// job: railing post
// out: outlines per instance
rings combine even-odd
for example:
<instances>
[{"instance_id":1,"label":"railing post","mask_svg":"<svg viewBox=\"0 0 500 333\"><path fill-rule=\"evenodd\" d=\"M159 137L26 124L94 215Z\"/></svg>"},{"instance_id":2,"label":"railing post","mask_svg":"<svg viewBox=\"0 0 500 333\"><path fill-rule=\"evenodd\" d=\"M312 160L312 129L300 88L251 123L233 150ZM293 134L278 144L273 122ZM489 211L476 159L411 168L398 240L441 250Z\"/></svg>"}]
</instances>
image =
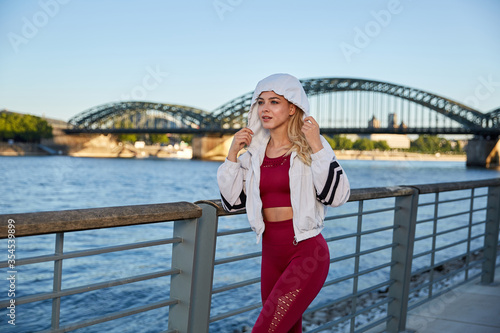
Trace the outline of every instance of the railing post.
<instances>
[{"instance_id":1,"label":"railing post","mask_svg":"<svg viewBox=\"0 0 500 333\"><path fill-rule=\"evenodd\" d=\"M194 284L193 293L193 302L190 316L192 324L190 328L190 332L195 333L208 333L210 316L212 290L217 234L218 222L217 209L214 205L205 203L197 202L196 204L202 208L202 215L199 220L196 243L196 250L194 263L194 275L193 280Z\"/></svg>"},{"instance_id":2,"label":"railing post","mask_svg":"<svg viewBox=\"0 0 500 333\"><path fill-rule=\"evenodd\" d=\"M389 297L393 299L388 306L388 316L392 318L387 322L387 332L391 333L404 332L406 328L406 323L408 303L412 261L415 233L415 229L418 204L418 190L415 188L413 194L396 198L396 210L394 216L394 223L395 227L393 235L393 243L397 244L392 251L392 261L396 263L391 267L390 274L390 279L395 282L389 287Z\"/></svg>"},{"instance_id":3,"label":"railing post","mask_svg":"<svg viewBox=\"0 0 500 333\"><path fill-rule=\"evenodd\" d=\"M60 292L62 284L62 266L63 262L62 258L54 261L53 292ZM52 298L52 305L51 328L54 329L58 329L60 321L60 307L61 301L60 297ZM55 246L55 254L59 255L63 254L64 242L64 233L60 232L61 233L56 233Z\"/></svg>"},{"instance_id":4,"label":"railing post","mask_svg":"<svg viewBox=\"0 0 500 333\"><path fill-rule=\"evenodd\" d=\"M169 311L168 329L175 330L180 333L189 333L189 328L191 323L189 317L192 300L194 257L198 219L174 221L173 238L178 237L183 240L179 243L174 243L172 251L172 268L178 268L181 272L171 277L170 290L170 297L179 301L178 303L170 306Z\"/></svg>"},{"instance_id":5,"label":"railing post","mask_svg":"<svg viewBox=\"0 0 500 333\"><path fill-rule=\"evenodd\" d=\"M485 261L483 262L482 271L481 284L490 284L494 282L495 269L496 265L497 249L499 238L500 208L500 186L492 186L488 188L488 195L487 206L486 221L484 243L484 257Z\"/></svg>"}]
</instances>

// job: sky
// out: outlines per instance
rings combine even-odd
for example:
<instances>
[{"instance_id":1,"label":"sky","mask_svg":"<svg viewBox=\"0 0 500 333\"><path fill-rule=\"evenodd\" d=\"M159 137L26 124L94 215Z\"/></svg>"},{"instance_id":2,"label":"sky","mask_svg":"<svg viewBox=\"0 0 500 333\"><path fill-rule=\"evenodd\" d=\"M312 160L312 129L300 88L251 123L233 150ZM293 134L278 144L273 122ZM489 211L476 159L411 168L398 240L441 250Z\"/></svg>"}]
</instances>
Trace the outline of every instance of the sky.
<instances>
[{"instance_id":1,"label":"sky","mask_svg":"<svg viewBox=\"0 0 500 333\"><path fill-rule=\"evenodd\" d=\"M0 0L0 109L66 120L90 108L117 101L136 100L185 105L211 111L234 98L252 91L259 80L273 73L289 73L299 78L330 77L347 77L379 80L421 89L465 104L485 113L500 107L500 0L360 0L356 1L320 0L303 1L221 0L165 1L155 0Z\"/></svg>"}]
</instances>

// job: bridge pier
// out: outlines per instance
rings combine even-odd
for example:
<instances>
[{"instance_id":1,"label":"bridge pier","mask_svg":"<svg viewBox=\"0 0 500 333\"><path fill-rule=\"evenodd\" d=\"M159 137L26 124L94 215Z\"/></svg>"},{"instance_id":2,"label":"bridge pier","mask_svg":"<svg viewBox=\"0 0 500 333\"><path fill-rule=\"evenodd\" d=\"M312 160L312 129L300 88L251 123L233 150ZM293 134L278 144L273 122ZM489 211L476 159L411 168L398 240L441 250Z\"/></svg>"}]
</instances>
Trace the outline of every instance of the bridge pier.
<instances>
[{"instance_id":1,"label":"bridge pier","mask_svg":"<svg viewBox=\"0 0 500 333\"><path fill-rule=\"evenodd\" d=\"M466 165L469 166L481 167L490 168L496 168L500 167L500 162L499 164L500 156L500 141L498 137L492 138L486 138L478 136L468 141L467 149L467 160Z\"/></svg>"},{"instance_id":2,"label":"bridge pier","mask_svg":"<svg viewBox=\"0 0 500 333\"><path fill-rule=\"evenodd\" d=\"M194 137L192 141L193 159L212 160L224 160L230 147L232 140L233 136L231 133L230 135L216 136L200 136Z\"/></svg>"}]
</instances>

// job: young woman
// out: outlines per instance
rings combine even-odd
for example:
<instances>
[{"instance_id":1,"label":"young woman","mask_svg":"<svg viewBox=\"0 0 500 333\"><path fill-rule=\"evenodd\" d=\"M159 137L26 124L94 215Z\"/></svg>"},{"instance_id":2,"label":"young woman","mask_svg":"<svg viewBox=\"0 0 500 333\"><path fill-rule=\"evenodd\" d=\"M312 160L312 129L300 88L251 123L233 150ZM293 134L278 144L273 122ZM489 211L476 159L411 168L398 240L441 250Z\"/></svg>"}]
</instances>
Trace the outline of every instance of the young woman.
<instances>
[{"instance_id":1,"label":"young woman","mask_svg":"<svg viewBox=\"0 0 500 333\"><path fill-rule=\"evenodd\" d=\"M242 129L235 134L225 162L219 167L217 177L224 209L231 212L246 209L249 223L257 235L257 243L262 237L261 292L263 307L252 332L302 332L302 314L319 292L327 277L330 257L328 247L321 233L327 205L335 207L343 204L348 200L350 193L349 182L333 151L327 142L320 134L318 123L309 114L309 102L300 81L289 74L274 74L260 81L254 91L248 118L248 127ZM238 154L246 145L249 149L238 158Z\"/></svg>"}]
</instances>

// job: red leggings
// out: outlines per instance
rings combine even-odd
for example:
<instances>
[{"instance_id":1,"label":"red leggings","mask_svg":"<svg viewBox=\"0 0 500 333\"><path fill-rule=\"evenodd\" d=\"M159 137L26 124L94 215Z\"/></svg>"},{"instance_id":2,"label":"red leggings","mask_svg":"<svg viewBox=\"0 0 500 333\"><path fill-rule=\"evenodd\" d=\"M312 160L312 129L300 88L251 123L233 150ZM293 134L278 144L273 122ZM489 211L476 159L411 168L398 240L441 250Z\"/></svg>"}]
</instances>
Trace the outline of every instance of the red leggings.
<instances>
[{"instance_id":1,"label":"red leggings","mask_svg":"<svg viewBox=\"0 0 500 333\"><path fill-rule=\"evenodd\" d=\"M254 333L271 333L302 332L302 315L321 289L326 279L328 273L330 256L328 247L326 242L321 234L315 237L304 240L294 246L294 234L292 220L278 222L266 222L266 228L263 236L261 274L261 293L263 308L252 331Z\"/></svg>"}]
</instances>

